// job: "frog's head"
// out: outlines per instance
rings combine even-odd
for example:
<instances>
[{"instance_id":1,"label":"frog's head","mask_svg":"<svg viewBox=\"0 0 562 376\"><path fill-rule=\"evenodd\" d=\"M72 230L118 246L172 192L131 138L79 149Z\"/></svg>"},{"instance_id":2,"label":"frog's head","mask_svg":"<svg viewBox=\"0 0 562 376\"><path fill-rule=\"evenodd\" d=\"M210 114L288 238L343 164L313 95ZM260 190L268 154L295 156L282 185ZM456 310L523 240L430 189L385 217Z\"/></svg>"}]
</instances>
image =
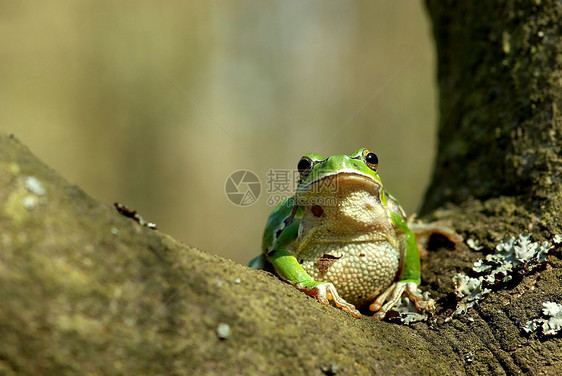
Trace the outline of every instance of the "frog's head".
<instances>
[{"instance_id":1,"label":"frog's head","mask_svg":"<svg viewBox=\"0 0 562 376\"><path fill-rule=\"evenodd\" d=\"M336 197L345 191L364 190L379 198L381 203L386 207L386 200L382 182L377 172L378 160L376 154L365 148L361 148L349 155L339 155L327 157L312 153L305 154L298 163L298 169L300 176L296 196L306 202L309 197Z\"/></svg>"}]
</instances>

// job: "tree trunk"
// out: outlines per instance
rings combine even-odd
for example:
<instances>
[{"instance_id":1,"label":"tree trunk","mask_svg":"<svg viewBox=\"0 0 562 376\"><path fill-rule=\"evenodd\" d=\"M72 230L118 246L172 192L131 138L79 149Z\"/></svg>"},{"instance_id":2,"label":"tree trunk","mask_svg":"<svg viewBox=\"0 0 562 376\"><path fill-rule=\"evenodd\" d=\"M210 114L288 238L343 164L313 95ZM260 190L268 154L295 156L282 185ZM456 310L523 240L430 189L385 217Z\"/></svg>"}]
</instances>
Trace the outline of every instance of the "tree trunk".
<instances>
[{"instance_id":1,"label":"tree trunk","mask_svg":"<svg viewBox=\"0 0 562 376\"><path fill-rule=\"evenodd\" d=\"M557 250L546 266L494 287L492 292L465 314L451 315L458 303L451 278L460 271L469 273L474 261L491 252L503 236L531 232L538 239L549 239L560 233L561 175L560 151L561 117L561 2L538 0L534 3L464 2L427 2L437 39L441 116L438 154L434 178L423 210L434 218L447 220L468 239L478 239L483 248L477 253L462 243L454 249L440 246L435 238L423 263L424 288L437 299L438 309L432 321L408 326L365 318L357 319L333 307L325 307L267 273L254 270L189 247L119 214L111 207L99 203L43 165L12 136L0 136L0 374L128 374L203 374L348 375L377 374L394 375L559 374L562 369L561 337L525 333L523 328L528 321L541 316L542 302L562 302L562 263Z\"/></svg>"},{"instance_id":2,"label":"tree trunk","mask_svg":"<svg viewBox=\"0 0 562 376\"><path fill-rule=\"evenodd\" d=\"M560 232L561 227L552 215L560 212L562 183L561 145L562 125L562 36L561 28L562 6L561 1L490 1L482 2L460 1L434 1L427 1L437 45L440 114L438 154L432 183L427 193L423 211L428 212L447 202L463 203L472 198L485 199L503 196L512 197L528 211L528 218L538 217L542 228Z\"/></svg>"}]
</instances>

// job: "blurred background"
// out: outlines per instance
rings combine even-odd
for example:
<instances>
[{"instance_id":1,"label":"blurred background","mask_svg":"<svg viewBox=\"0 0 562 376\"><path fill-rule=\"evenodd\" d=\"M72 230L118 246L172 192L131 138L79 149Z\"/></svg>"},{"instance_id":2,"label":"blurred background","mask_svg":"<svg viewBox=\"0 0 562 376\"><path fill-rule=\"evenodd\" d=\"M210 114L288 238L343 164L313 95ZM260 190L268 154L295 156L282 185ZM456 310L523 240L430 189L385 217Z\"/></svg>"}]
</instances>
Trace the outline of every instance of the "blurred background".
<instances>
[{"instance_id":1,"label":"blurred background","mask_svg":"<svg viewBox=\"0 0 562 376\"><path fill-rule=\"evenodd\" d=\"M325 155L348 154L360 147L368 147L379 155L379 171L387 190L398 198L409 214L416 211L428 183L436 145L436 94L434 54L429 22L421 1L335 1L319 2L295 0L261 1L118 2L94 0L89 1L25 2L0 1L0 130L13 133L39 157L73 183L108 205L118 201L138 210L146 220L157 223L159 230L195 247L243 263L259 253L263 228L269 213L267 174L269 170L294 169L303 153L314 152ZM242 169L253 171L262 182L261 195L253 205L236 206L225 196L225 183L232 172Z\"/></svg>"}]
</instances>

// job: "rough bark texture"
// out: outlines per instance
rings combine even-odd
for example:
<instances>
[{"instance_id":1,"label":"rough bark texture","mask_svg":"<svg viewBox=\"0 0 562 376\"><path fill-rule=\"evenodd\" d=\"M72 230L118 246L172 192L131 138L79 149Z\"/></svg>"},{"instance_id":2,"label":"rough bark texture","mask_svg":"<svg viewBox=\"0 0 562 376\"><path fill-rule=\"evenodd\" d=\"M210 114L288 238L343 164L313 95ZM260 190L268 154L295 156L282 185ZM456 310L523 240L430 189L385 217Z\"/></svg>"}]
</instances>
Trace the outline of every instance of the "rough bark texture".
<instances>
[{"instance_id":1,"label":"rough bark texture","mask_svg":"<svg viewBox=\"0 0 562 376\"><path fill-rule=\"evenodd\" d=\"M528 3L429 1L437 41L441 98L440 144L434 182L427 195L426 211L433 210L449 200L455 204L431 213L434 218L449 220L463 236L479 239L484 248L476 253L461 243L455 250L433 243L423 265L424 288L438 298L438 312L431 325L419 323L409 327L365 318L357 319L333 307L325 307L267 273L248 268L192 248L118 214L112 207L99 203L46 167L12 136L0 135L0 374L44 375L87 374L186 374L362 375L367 374L405 375L559 374L562 369L561 338L523 334L522 328L528 320L539 317L543 301L562 302L562 262L558 251L551 256L549 265L491 293L465 316L449 317L456 303L451 278L458 272L467 270L505 236L531 231L538 240L560 232L560 153L561 45L560 34L561 4L555 1ZM218 338L217 329L222 322L231 328L227 339Z\"/></svg>"},{"instance_id":2,"label":"rough bark texture","mask_svg":"<svg viewBox=\"0 0 562 376\"><path fill-rule=\"evenodd\" d=\"M562 3L556 0L542 1L429 1L428 6L437 46L440 107L439 147L433 181L426 196L424 212L432 210L447 202L462 203L473 197L480 199L503 196L515 197L521 206L540 219L543 227L560 230L552 215L562 210L562 166L561 159L562 113Z\"/></svg>"}]
</instances>

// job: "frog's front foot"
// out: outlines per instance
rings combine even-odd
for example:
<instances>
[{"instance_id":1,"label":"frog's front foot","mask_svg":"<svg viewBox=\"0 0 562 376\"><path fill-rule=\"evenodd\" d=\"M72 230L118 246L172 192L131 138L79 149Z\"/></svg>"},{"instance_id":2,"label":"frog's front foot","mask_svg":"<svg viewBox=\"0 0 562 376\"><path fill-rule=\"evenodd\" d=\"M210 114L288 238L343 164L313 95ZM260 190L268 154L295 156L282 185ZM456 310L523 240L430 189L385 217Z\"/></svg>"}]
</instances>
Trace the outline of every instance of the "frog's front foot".
<instances>
[{"instance_id":1,"label":"frog's front foot","mask_svg":"<svg viewBox=\"0 0 562 376\"><path fill-rule=\"evenodd\" d=\"M326 282L306 281L308 282L296 283L295 287L308 295L316 297L321 304L330 305L329 301L332 300L336 306L349 313L355 317L360 318L361 316L360 312L355 307L355 306L349 303L340 297L335 287L332 283Z\"/></svg>"},{"instance_id":2,"label":"frog's front foot","mask_svg":"<svg viewBox=\"0 0 562 376\"><path fill-rule=\"evenodd\" d=\"M417 283L413 282L395 282L386 290L380 295L377 298L369 307L370 310L376 312L373 317L381 320L385 317L387 312L398 304L404 293L405 293L414 304L417 310L421 312L432 313L435 311L435 301L429 298L429 299L424 298L418 290Z\"/></svg>"}]
</instances>

